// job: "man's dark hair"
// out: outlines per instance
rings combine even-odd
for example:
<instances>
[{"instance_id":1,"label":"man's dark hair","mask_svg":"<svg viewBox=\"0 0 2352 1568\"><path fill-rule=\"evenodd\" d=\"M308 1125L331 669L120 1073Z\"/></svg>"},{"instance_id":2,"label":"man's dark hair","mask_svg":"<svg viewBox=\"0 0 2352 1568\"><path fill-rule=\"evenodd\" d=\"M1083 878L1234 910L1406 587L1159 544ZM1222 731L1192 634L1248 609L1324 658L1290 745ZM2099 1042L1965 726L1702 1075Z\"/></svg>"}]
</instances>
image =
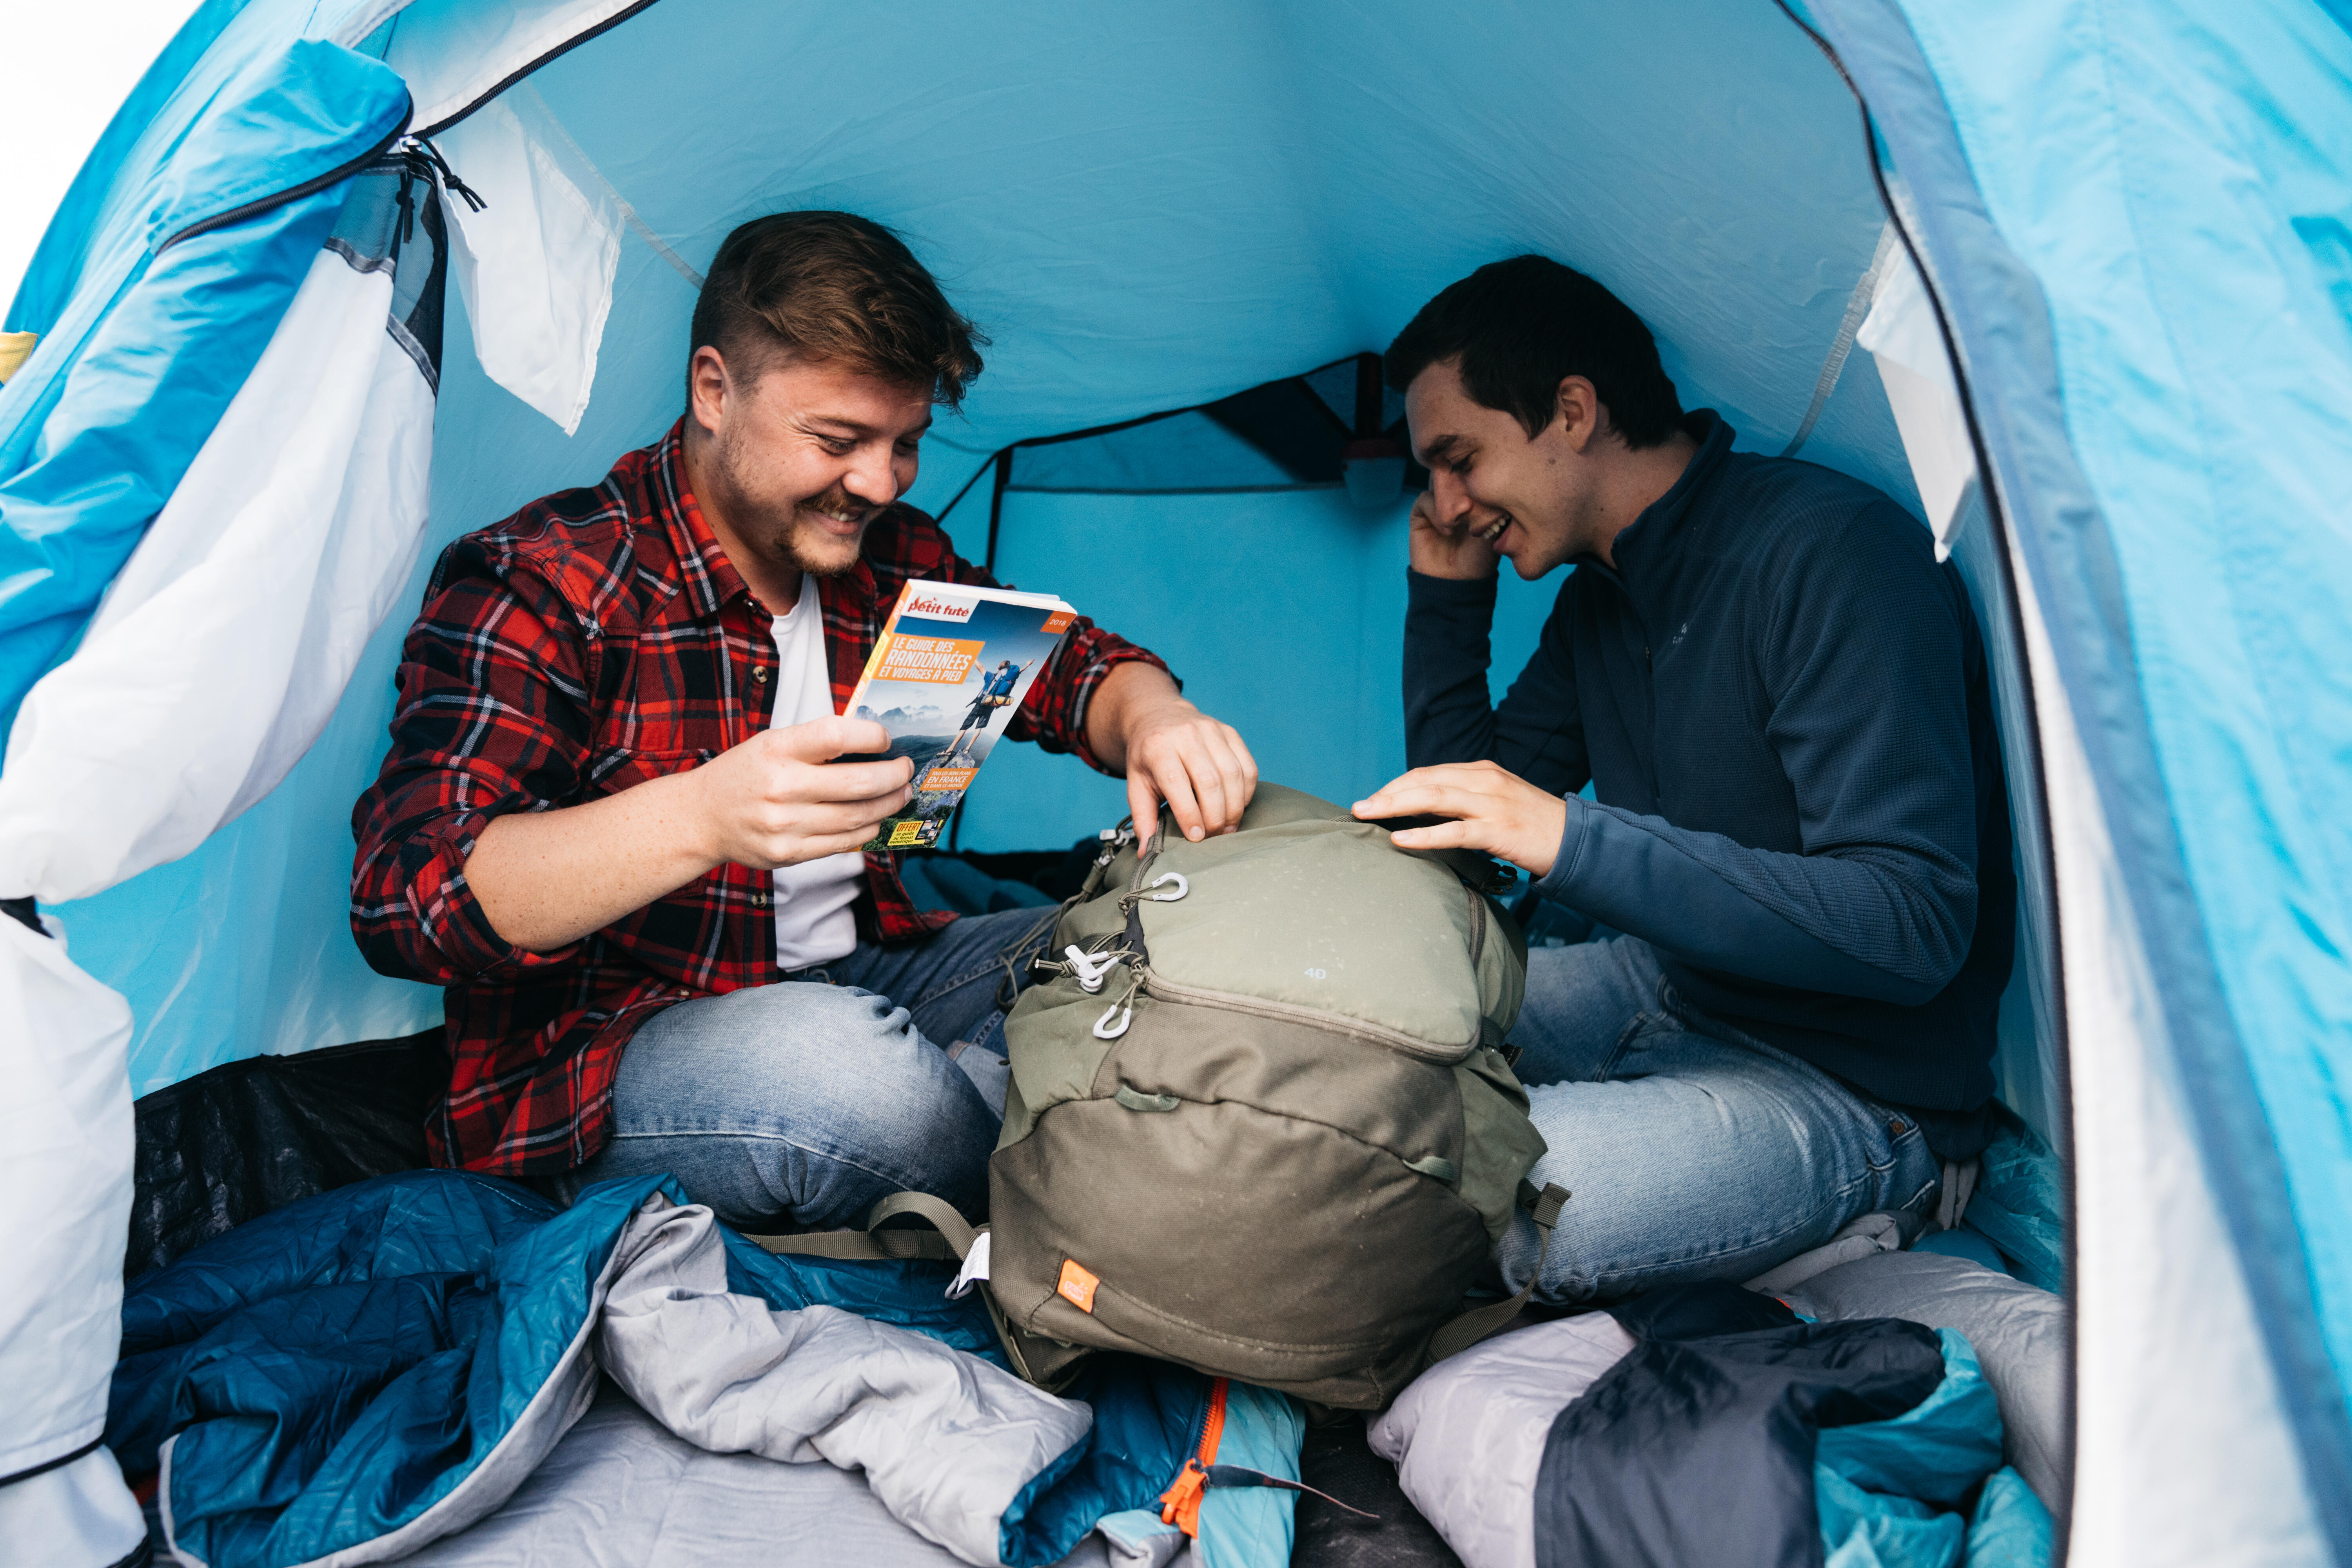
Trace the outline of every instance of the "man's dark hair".
<instances>
[{"instance_id":1,"label":"man's dark hair","mask_svg":"<svg viewBox=\"0 0 2352 1568\"><path fill-rule=\"evenodd\" d=\"M1653 335L1636 314L1593 279L1546 257L1528 254L1488 264L1444 289L1422 308L1392 342L1383 359L1387 384L1401 394L1430 365L1456 358L1465 391L1475 403L1512 414L1532 439L1558 416L1558 387L1563 377L1579 374L1591 381L1613 430L1633 449L1656 446L1677 429L1682 413L1674 385L1663 371Z\"/></svg>"},{"instance_id":2,"label":"man's dark hair","mask_svg":"<svg viewBox=\"0 0 2352 1568\"><path fill-rule=\"evenodd\" d=\"M704 281L692 316L690 352L714 345L735 374L758 374L768 355L782 350L813 360L841 360L897 385L928 387L935 400L954 408L983 366L977 347L989 340L948 302L934 279L891 230L861 216L839 211L812 210L772 214L737 226L721 244Z\"/></svg>"}]
</instances>

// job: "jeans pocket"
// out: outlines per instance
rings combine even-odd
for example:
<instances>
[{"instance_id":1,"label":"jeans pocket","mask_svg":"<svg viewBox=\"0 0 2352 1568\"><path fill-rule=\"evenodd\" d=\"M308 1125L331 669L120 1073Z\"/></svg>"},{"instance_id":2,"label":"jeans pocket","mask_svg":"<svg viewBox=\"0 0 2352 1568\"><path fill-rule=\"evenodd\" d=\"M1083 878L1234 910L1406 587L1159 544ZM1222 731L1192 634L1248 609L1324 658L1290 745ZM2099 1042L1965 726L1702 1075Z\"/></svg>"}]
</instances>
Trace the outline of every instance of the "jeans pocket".
<instances>
[{"instance_id":1,"label":"jeans pocket","mask_svg":"<svg viewBox=\"0 0 2352 1568\"><path fill-rule=\"evenodd\" d=\"M1641 1055L1651 1039L1665 1032L1681 1033L1681 1026L1661 1013L1637 1012L1627 1023L1591 1081L1600 1082L1630 1076L1644 1076L1637 1070L1630 1073L1624 1069L1639 1068Z\"/></svg>"}]
</instances>

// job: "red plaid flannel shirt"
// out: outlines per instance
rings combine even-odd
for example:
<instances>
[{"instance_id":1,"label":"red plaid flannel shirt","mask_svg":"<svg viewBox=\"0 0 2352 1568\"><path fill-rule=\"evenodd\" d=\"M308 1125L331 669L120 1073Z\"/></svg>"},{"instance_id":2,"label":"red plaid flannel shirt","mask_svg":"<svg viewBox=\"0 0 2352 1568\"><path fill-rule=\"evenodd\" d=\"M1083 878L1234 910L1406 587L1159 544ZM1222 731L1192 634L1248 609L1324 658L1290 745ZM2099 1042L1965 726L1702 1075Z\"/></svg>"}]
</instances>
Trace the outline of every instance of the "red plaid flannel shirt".
<instances>
[{"instance_id":1,"label":"red plaid flannel shirt","mask_svg":"<svg viewBox=\"0 0 2352 1568\"><path fill-rule=\"evenodd\" d=\"M404 651L391 746L376 782L356 804L352 922L363 954L379 973L445 985L452 1080L428 1134L442 1163L509 1175L570 1169L592 1158L608 1142L610 1093L620 1055L635 1029L659 1009L686 999L777 981L771 874L730 863L573 945L544 955L518 949L497 935L467 886L464 865L484 826L499 815L576 805L703 762L770 726L777 655L771 615L749 592L684 487L677 426L656 446L624 456L600 486L547 496L495 527L460 538L442 556ZM989 584L928 516L902 504L870 523L857 567L818 584L835 708L845 706L899 586L909 578ZM1115 664L1156 658L1080 618L1029 691L1007 732L1098 765L1083 734L1089 697ZM954 917L914 908L890 855L869 855L856 914L861 937L890 943L925 937Z\"/></svg>"}]
</instances>

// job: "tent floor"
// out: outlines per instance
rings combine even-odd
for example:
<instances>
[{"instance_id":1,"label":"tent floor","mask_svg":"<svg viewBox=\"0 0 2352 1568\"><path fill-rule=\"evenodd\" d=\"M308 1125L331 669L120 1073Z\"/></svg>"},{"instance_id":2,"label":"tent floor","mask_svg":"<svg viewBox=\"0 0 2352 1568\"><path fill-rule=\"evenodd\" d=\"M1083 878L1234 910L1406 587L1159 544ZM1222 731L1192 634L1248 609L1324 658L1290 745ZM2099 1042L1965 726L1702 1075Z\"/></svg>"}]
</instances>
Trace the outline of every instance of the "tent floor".
<instances>
[{"instance_id":1,"label":"tent floor","mask_svg":"<svg viewBox=\"0 0 2352 1568\"><path fill-rule=\"evenodd\" d=\"M1402 1492L1394 1468L1370 1449L1364 1423L1351 1415L1329 1426L1309 1427L1301 1448L1302 1482L1375 1518L1359 1519L1315 1495L1301 1495L1297 1504L1293 1568L1461 1568L1460 1560Z\"/></svg>"}]
</instances>

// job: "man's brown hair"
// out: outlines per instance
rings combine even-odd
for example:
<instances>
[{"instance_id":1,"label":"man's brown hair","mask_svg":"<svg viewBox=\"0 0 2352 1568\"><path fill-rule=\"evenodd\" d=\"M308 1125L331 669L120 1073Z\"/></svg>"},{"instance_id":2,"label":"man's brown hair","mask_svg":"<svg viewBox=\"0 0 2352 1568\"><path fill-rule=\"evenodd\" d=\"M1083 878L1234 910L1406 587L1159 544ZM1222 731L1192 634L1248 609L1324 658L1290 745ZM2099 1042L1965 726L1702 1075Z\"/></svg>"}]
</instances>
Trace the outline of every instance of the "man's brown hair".
<instances>
[{"instance_id":1,"label":"man's brown hair","mask_svg":"<svg viewBox=\"0 0 2352 1568\"><path fill-rule=\"evenodd\" d=\"M954 408L983 365L977 347L989 340L948 302L935 280L894 232L867 219L844 211L812 210L772 214L737 226L721 244L705 279L692 317L690 353L707 344L716 347L734 375L759 374L770 354L781 350L812 360L840 360L897 385L929 388L935 401Z\"/></svg>"}]
</instances>

